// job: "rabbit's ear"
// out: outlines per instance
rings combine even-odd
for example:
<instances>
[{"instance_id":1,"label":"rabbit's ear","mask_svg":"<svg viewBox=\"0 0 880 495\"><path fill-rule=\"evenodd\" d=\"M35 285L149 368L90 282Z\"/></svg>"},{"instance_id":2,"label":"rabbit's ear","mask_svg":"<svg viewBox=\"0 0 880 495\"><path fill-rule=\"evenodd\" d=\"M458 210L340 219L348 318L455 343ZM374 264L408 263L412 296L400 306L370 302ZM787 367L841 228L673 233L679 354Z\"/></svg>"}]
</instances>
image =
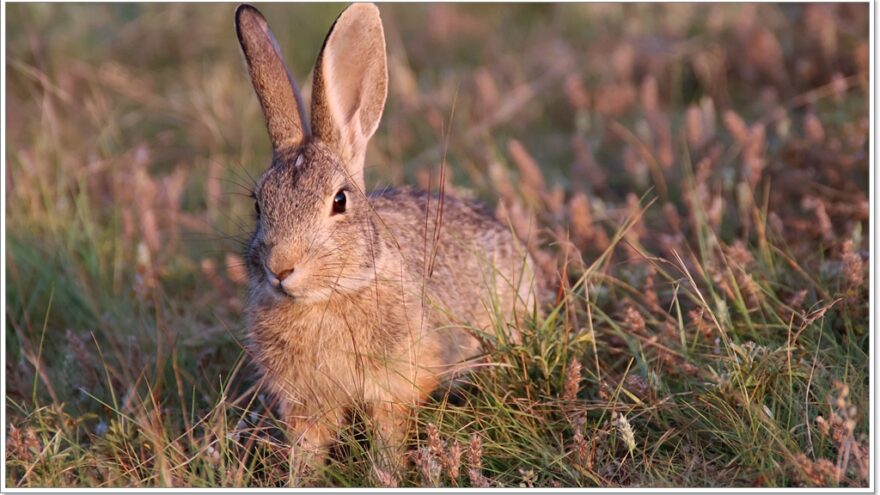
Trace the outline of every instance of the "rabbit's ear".
<instances>
[{"instance_id":1,"label":"rabbit's ear","mask_svg":"<svg viewBox=\"0 0 880 495\"><path fill-rule=\"evenodd\" d=\"M245 58L250 76L264 114L273 150L276 152L298 146L309 136L309 129L304 113L304 108L298 88L282 58L280 48L265 19L257 9L247 4L242 4L236 9L235 20L236 33Z\"/></svg>"},{"instance_id":2,"label":"rabbit's ear","mask_svg":"<svg viewBox=\"0 0 880 495\"><path fill-rule=\"evenodd\" d=\"M364 158L368 141L377 129L383 110L387 94L388 78L385 39L378 8L372 4L357 3L350 6L339 16L328 34L315 66L312 96L312 128L316 137L335 150L357 180L362 180Z\"/></svg>"}]
</instances>

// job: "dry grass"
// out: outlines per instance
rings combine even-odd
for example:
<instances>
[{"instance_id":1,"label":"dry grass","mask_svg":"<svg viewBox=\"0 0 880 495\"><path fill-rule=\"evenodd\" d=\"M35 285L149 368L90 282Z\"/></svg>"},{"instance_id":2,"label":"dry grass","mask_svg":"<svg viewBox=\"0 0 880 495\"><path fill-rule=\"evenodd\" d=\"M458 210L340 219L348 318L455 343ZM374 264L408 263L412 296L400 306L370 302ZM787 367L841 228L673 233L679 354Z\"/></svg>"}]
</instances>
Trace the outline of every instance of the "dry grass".
<instances>
[{"instance_id":1,"label":"dry grass","mask_svg":"<svg viewBox=\"0 0 880 495\"><path fill-rule=\"evenodd\" d=\"M868 484L868 5L549 4L513 5L383 5L391 68L389 105L368 157L368 181L376 186L410 183L438 186L440 160L448 143L446 192L482 198L519 233L540 227L533 249L563 276L556 306L544 319L518 321L521 342L490 341L494 365L474 373L456 401L438 396L420 412L410 471L390 474L373 466L356 427L342 433L342 449L313 483L346 486L864 486ZM232 35L232 5L116 5L14 4L7 6L6 486L283 486L299 483L271 408L242 352L241 306L244 278L238 246L253 224L247 192L270 154L258 108ZM339 5L275 5L264 8L301 82Z\"/></svg>"}]
</instances>

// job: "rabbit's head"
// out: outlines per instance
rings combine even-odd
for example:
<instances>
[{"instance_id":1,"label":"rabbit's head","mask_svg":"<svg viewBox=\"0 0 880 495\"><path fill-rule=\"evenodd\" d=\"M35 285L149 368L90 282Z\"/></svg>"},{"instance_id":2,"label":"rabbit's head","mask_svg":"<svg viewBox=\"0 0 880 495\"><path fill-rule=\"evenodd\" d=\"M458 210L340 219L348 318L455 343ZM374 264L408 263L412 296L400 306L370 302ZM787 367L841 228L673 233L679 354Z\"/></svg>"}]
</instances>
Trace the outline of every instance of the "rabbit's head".
<instances>
[{"instance_id":1,"label":"rabbit's head","mask_svg":"<svg viewBox=\"0 0 880 495\"><path fill-rule=\"evenodd\" d=\"M253 84L264 114L273 151L272 165L262 175L254 192L257 226L247 248L246 258L254 297L288 298L305 303L327 300L334 292L343 293L359 289L370 283L379 246L373 216L364 189L363 169L367 143L379 124L387 93L387 68L384 36L378 10L373 4L354 4L339 16L327 36L314 68L310 122L306 117L299 91L282 58L279 47L264 17L253 6L241 5L236 12L236 30Z\"/></svg>"}]
</instances>

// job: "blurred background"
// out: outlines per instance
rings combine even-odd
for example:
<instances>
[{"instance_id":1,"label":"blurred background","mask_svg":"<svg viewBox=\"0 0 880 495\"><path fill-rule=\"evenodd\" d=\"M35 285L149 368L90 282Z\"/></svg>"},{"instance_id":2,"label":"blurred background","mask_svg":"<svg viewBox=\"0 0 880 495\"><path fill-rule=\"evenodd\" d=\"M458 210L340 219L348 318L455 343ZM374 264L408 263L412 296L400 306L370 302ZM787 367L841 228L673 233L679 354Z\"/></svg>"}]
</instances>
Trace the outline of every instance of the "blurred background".
<instances>
[{"instance_id":1,"label":"blurred background","mask_svg":"<svg viewBox=\"0 0 880 495\"><path fill-rule=\"evenodd\" d=\"M676 256L731 307L730 330L736 341L786 342L784 328L761 341L751 319L808 315L839 297L848 309L826 325L816 318L803 328L843 335L814 402L821 403L837 378L847 375L851 400L867 412L867 348L868 94L868 4L380 4L387 39L390 79L388 103L367 159L367 186L414 184L435 190L445 162L448 193L481 199L522 234L533 224L541 227L533 246L545 253L541 262L572 282L608 250L601 272L627 284L598 289L598 304L636 340L667 339L649 314L668 312L680 286L657 278L658 301L633 300L653 274L645 254L673 261ZM33 4L7 4L6 159L6 382L8 423L17 429L7 483L29 485L134 485L137 478L115 448L103 451L98 437L130 445L133 432L173 431L199 445L192 426L226 400L230 376L241 365L243 272L240 252L253 223L250 187L270 160L270 149L259 106L245 71L233 29L234 4ZM327 30L345 4L258 4L271 24L293 74L308 100L311 68ZM737 483L822 483L789 474L794 454L767 468L758 448L752 461L706 462L703 473L664 477L643 466L590 478L552 478L565 484L708 483L721 472ZM598 338L602 365L621 373L632 356L644 377L684 369L684 363L625 344L609 322ZM97 468L92 471L32 466L57 427L66 432L54 448ZM700 332L704 313L688 316L686 307L669 346L678 346ZM584 378L594 400L603 380L591 375ZM647 330L628 312L634 303L649 321ZM834 482L860 484L859 475L849 473ZM136 417L136 410L147 415L126 427L122 413ZM735 259L744 270L734 273L721 259ZM807 438L799 436L788 448L803 448ZM220 484L257 483L226 477ZM705 349L719 345L716 337L706 337ZM859 417L857 431L867 431L867 418Z\"/></svg>"}]
</instances>

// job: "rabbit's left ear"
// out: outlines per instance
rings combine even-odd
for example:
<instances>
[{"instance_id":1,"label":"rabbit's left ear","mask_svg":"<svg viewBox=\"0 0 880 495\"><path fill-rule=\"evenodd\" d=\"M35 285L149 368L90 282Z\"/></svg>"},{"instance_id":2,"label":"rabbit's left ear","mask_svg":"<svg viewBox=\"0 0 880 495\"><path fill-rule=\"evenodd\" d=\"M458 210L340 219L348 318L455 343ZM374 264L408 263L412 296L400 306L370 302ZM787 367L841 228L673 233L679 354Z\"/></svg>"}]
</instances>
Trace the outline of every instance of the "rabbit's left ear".
<instances>
[{"instance_id":1,"label":"rabbit's left ear","mask_svg":"<svg viewBox=\"0 0 880 495\"><path fill-rule=\"evenodd\" d=\"M368 141L377 129L386 102L388 79L385 38L378 8L372 4L357 3L350 6L338 17L327 36L315 66L312 94L311 117L313 135L337 152L353 177L362 185L364 158Z\"/></svg>"},{"instance_id":2,"label":"rabbit's left ear","mask_svg":"<svg viewBox=\"0 0 880 495\"><path fill-rule=\"evenodd\" d=\"M263 110L273 149L276 153L299 146L309 137L309 129L303 114L304 109L299 91L281 55L279 45L262 14L251 5L243 4L236 9L235 18L235 28L253 85Z\"/></svg>"}]
</instances>

